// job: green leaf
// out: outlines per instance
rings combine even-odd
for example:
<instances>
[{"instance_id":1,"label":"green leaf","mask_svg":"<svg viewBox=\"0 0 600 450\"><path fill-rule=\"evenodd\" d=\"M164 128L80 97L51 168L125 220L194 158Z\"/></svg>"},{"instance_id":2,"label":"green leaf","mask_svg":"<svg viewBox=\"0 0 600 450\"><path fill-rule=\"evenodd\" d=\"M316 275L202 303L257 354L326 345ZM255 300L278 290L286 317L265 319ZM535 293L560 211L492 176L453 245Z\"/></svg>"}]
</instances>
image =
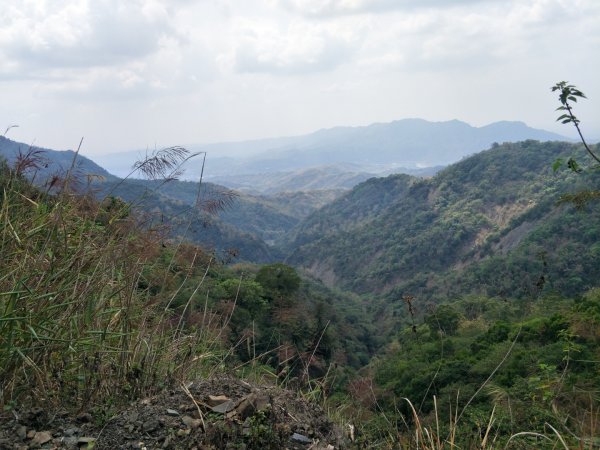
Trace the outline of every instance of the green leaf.
<instances>
[{"instance_id":1,"label":"green leaf","mask_svg":"<svg viewBox=\"0 0 600 450\"><path fill-rule=\"evenodd\" d=\"M562 158L557 158L559 159L556 159L552 166L553 172L555 172L561 167L564 162Z\"/></svg>"},{"instance_id":2,"label":"green leaf","mask_svg":"<svg viewBox=\"0 0 600 450\"><path fill-rule=\"evenodd\" d=\"M574 158L569 158L567 162L567 164L568 168L572 170L573 172L580 173L582 170Z\"/></svg>"}]
</instances>

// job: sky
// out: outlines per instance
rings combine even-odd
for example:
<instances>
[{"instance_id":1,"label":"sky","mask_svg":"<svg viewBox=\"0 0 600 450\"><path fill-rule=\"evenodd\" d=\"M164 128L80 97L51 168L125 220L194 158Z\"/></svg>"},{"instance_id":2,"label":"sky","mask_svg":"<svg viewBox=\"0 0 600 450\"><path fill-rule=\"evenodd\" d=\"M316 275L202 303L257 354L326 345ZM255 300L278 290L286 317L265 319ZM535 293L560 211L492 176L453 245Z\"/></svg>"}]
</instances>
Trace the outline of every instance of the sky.
<instances>
[{"instance_id":1,"label":"sky","mask_svg":"<svg viewBox=\"0 0 600 450\"><path fill-rule=\"evenodd\" d=\"M478 127L499 120L521 120L531 126L574 136L572 128L555 122L557 99L549 88L558 81L568 80L588 95L575 108L585 134L600 138L600 0L109 0L2 0L0 13L0 133L13 124L6 137L19 141L53 149L76 148L83 137L82 154L91 156L126 150L297 135L335 126L356 126L416 117L434 121L459 119Z\"/></svg>"}]
</instances>

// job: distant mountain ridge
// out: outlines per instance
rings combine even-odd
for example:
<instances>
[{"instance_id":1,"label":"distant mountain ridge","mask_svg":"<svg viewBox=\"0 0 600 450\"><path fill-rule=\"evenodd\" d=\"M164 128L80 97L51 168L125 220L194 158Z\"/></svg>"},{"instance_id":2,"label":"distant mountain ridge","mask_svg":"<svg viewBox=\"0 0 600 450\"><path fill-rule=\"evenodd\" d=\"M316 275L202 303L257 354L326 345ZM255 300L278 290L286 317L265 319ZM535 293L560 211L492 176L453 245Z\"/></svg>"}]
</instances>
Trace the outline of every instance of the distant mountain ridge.
<instances>
[{"instance_id":1,"label":"distant mountain ridge","mask_svg":"<svg viewBox=\"0 0 600 450\"><path fill-rule=\"evenodd\" d=\"M280 172L291 172L303 169L344 164L358 166L354 171L377 174L395 168L404 167L408 169L445 165L455 162L464 157L488 148L494 143L513 142L529 139L544 141L570 141L566 137L550 132L529 127L524 122L508 121L497 122L481 127L475 127L458 120L435 122L415 118L355 127L338 127L320 130L301 136L216 144L185 146L192 151L205 151L209 156L205 173L215 177L261 174ZM130 167L131 163L140 152L129 152L101 156L95 159L112 173L124 175L116 171ZM187 175L196 180L201 169L192 163L187 168Z\"/></svg>"},{"instance_id":2,"label":"distant mountain ridge","mask_svg":"<svg viewBox=\"0 0 600 450\"><path fill-rule=\"evenodd\" d=\"M289 167L292 161L299 167L311 166L339 162L380 166L384 168L391 164L412 167L449 164L473 153L489 148L493 142L511 142L533 139L542 141L559 140L568 140L562 136L542 130L533 129L520 122L499 122L478 128L457 120L442 122L431 122L421 119L405 119L388 123L377 123L366 127L336 128L319 131L308 136L305 141L300 141L291 148L274 149L252 163L257 170L266 167Z\"/></svg>"},{"instance_id":3,"label":"distant mountain ridge","mask_svg":"<svg viewBox=\"0 0 600 450\"><path fill-rule=\"evenodd\" d=\"M229 187L236 190L261 195L275 195L280 193L301 192L320 190L348 190L360 183L370 178L384 176L391 174L402 173L418 176L432 176L445 166L409 169L404 167L395 167L379 173L361 171L359 165L341 164L334 165L314 167L288 172L279 172L226 176L207 177L211 182Z\"/></svg>"}]
</instances>

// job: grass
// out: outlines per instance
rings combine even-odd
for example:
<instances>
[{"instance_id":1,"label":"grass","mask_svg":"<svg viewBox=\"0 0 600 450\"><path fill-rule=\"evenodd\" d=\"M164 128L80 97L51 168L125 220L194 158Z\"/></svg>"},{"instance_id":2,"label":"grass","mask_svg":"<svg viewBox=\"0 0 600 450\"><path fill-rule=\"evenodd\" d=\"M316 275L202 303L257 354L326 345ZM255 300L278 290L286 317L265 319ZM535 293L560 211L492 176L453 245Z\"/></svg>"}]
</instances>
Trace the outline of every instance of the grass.
<instances>
[{"instance_id":1,"label":"grass","mask_svg":"<svg viewBox=\"0 0 600 450\"><path fill-rule=\"evenodd\" d=\"M490 414L478 429L473 429L472 424L461 423L460 412L463 408L459 407L458 399L447 417L442 417L439 413L440 408L436 397L433 396L434 408L430 414L424 415L420 413L410 399L405 398L401 400L409 406L409 416L404 416L398 409L393 417L378 408L366 410L348 400L337 406L327 408L328 414L341 428L345 429L351 443L350 448L378 449L445 450L471 449L486 450L503 449L507 450L524 449L539 449L592 450L600 447L600 441L594 434L595 430L591 430L587 437L579 437L557 424L546 423L544 432L521 431L508 435L503 435L500 430L500 420L495 405ZM595 421L599 417L596 411ZM590 419L592 426L594 419Z\"/></svg>"},{"instance_id":2,"label":"grass","mask_svg":"<svg viewBox=\"0 0 600 450\"><path fill-rule=\"evenodd\" d=\"M167 242L164 229L140 225L140 218L128 213L127 206L111 199L100 203L90 195L76 195L67 188L52 196L34 187L20 174L3 164L0 168L0 255L0 405L6 408L28 402L65 404L65 398L74 409L94 403L134 398L210 370L221 351L217 321L210 323L212 312L204 311L206 322L197 327L188 327L185 320L189 311L164 307L186 285L194 285L196 293L210 264L211 258L199 249L179 245L166 261ZM178 264L178 270L173 267L174 259ZM160 284L147 281L160 279Z\"/></svg>"}]
</instances>

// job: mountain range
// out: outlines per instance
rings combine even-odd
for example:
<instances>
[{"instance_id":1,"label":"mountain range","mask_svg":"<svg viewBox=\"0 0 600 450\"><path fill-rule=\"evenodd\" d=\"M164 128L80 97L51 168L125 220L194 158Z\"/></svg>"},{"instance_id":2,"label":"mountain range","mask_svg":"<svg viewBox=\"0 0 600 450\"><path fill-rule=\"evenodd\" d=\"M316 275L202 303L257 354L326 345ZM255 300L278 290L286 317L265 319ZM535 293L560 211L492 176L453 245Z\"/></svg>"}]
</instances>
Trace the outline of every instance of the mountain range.
<instances>
[{"instance_id":1,"label":"mountain range","mask_svg":"<svg viewBox=\"0 0 600 450\"><path fill-rule=\"evenodd\" d=\"M406 173L421 175L420 170L450 164L462 158L490 147L494 143L512 142L530 139L545 141L559 140L568 141L565 137L543 130L531 128L521 122L506 121L493 123L482 127L474 127L462 121L431 122L421 119L404 119L388 123L380 123L359 127L339 127L321 130L302 136L241 142L186 146L191 152L206 152L208 156L204 174L206 179L232 188L249 190L249 185L257 192L262 193L312 189L316 186L328 188L347 188L350 181L360 181L376 175L395 173ZM136 151L99 156L95 160L113 174L121 176L128 174L132 163L146 152ZM186 167L186 179L196 180L200 177L201 165L192 160ZM297 182L315 175L314 171L327 172L327 182L312 181L308 185ZM336 176L339 182L335 184Z\"/></svg>"}]
</instances>

